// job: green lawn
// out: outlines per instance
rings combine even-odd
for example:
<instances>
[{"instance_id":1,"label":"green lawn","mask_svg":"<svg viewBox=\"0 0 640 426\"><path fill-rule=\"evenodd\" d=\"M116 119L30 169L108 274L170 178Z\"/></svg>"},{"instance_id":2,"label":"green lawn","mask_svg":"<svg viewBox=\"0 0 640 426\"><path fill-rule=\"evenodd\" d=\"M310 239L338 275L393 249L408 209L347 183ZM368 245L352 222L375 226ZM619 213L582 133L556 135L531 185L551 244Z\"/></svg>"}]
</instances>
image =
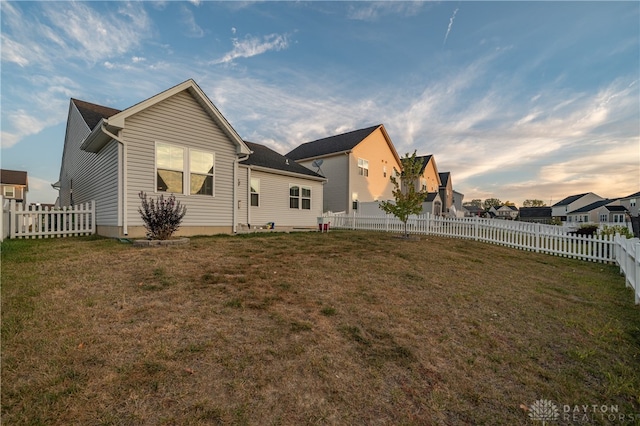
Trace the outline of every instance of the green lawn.
<instances>
[{"instance_id":1,"label":"green lawn","mask_svg":"<svg viewBox=\"0 0 640 426\"><path fill-rule=\"evenodd\" d=\"M328 234L302 233L192 238L188 246L142 248L102 238L5 241L2 245L2 390L2 424L64 425L357 424L429 425L434 424L533 424L525 409L539 399L551 400L560 409L562 425L565 405L613 406L624 416L640 415L640 311L616 266L584 262L469 241L428 236L408 241L383 233L333 231ZM590 412L591 424L611 424Z\"/></svg>"}]
</instances>

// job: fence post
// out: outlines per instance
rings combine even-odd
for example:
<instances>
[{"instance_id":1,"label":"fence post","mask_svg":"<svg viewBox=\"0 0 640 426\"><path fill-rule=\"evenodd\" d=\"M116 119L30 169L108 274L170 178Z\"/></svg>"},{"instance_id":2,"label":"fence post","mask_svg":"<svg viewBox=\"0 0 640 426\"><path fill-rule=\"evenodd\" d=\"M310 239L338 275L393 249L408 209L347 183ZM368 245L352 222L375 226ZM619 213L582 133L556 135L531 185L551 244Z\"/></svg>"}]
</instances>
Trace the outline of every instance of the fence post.
<instances>
[{"instance_id":1,"label":"fence post","mask_svg":"<svg viewBox=\"0 0 640 426\"><path fill-rule=\"evenodd\" d=\"M541 226L538 222L535 227L535 243L534 241L535 248L535 252L538 253L540 252L540 240Z\"/></svg>"}]
</instances>

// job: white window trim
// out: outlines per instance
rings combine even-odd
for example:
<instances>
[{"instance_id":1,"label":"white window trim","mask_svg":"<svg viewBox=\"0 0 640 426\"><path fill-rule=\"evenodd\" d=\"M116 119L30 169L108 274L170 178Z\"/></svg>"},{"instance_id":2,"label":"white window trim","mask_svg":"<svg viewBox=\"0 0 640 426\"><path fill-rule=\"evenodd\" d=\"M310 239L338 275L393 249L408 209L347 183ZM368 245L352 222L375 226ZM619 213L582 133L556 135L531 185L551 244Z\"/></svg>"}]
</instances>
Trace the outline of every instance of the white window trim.
<instances>
[{"instance_id":1,"label":"white window trim","mask_svg":"<svg viewBox=\"0 0 640 426\"><path fill-rule=\"evenodd\" d=\"M15 198L16 194L16 192L15 187L11 186L4 186L3 189L3 195L6 196L4 197ZM8 194L9 191L7 190L10 190L11 194Z\"/></svg>"},{"instance_id":2,"label":"white window trim","mask_svg":"<svg viewBox=\"0 0 640 426\"><path fill-rule=\"evenodd\" d=\"M297 209L291 206L291 198L297 198L291 195L291 187L298 187L298 195L297 197L298 201L298 205L297 210L307 210L311 211L313 207L312 204L312 189L310 186L306 186L299 184L293 184L289 183L289 209ZM309 201L309 209L304 209L302 201L306 199L310 200ZM302 197L303 189L308 190L310 194L309 197Z\"/></svg>"},{"instance_id":3,"label":"white window trim","mask_svg":"<svg viewBox=\"0 0 640 426\"><path fill-rule=\"evenodd\" d=\"M216 156L215 152L194 148L189 148L187 151L187 157L186 162L188 166L189 172L187 177L185 187L189 188L188 195L192 196L205 197L215 197L216 177L215 175L216 171ZM213 155L213 173L207 173L206 176L212 176L212 194L191 194L191 156L191 151L196 151L204 153ZM205 175L201 173L194 173L192 174Z\"/></svg>"},{"instance_id":4,"label":"white window trim","mask_svg":"<svg viewBox=\"0 0 640 426\"><path fill-rule=\"evenodd\" d=\"M154 152L154 193L161 194L172 192L166 191L158 191L158 160L157 155L158 145L165 145L177 148L182 149L183 155L182 169L162 168L162 170L166 170L180 172L183 174L182 191L176 194L187 196L208 197L215 197L216 177L216 156L215 152L196 148L188 148L182 145L159 141L155 141ZM191 194L191 151L196 151L205 153L209 153L213 155L213 174L205 174L208 176L212 176L213 180L212 187L212 194ZM193 173L196 174L202 175L202 173Z\"/></svg>"},{"instance_id":5,"label":"white window trim","mask_svg":"<svg viewBox=\"0 0 640 426\"><path fill-rule=\"evenodd\" d=\"M312 191L311 187L305 186L300 186L300 209L303 210L312 210ZM309 201L309 207L310 208L306 209L303 207L303 201L305 200L308 199ZM305 190L305 189L309 191L309 196L304 198L303 194L303 190Z\"/></svg>"},{"instance_id":6,"label":"white window trim","mask_svg":"<svg viewBox=\"0 0 640 426\"><path fill-rule=\"evenodd\" d=\"M250 194L249 206L251 207L260 207L260 187L261 181L260 183L260 178L257 178L251 177L249 182ZM258 186L258 191L254 192L253 190L252 192L253 186L250 182L254 180L258 182L257 188ZM253 205L252 202L253 194L257 194L258 202L256 206Z\"/></svg>"},{"instance_id":7,"label":"white window trim","mask_svg":"<svg viewBox=\"0 0 640 426\"><path fill-rule=\"evenodd\" d=\"M369 175L369 161L365 159L361 158L358 158L358 174L361 176L368 177Z\"/></svg>"},{"instance_id":8,"label":"white window trim","mask_svg":"<svg viewBox=\"0 0 640 426\"><path fill-rule=\"evenodd\" d=\"M158 191L158 145L166 145L182 149L183 151L183 162L182 169L159 168L163 170L175 171L183 173L182 186L182 191L178 194L184 195L185 191L187 176L188 173L185 171L187 158L188 155L185 154L185 148L182 146L159 141L155 141L154 154L154 192L159 194L172 193L168 191Z\"/></svg>"}]
</instances>

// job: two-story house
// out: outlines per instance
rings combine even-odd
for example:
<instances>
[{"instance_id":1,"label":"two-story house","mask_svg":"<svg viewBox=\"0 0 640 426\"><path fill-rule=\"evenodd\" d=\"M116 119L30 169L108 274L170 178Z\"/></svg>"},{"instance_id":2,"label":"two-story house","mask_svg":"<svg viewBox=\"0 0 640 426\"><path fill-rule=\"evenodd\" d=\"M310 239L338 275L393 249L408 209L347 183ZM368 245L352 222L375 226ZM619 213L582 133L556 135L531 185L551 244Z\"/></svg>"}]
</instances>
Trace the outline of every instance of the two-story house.
<instances>
[{"instance_id":1,"label":"two-story house","mask_svg":"<svg viewBox=\"0 0 640 426\"><path fill-rule=\"evenodd\" d=\"M18 203L22 203L25 207L27 204L28 180L28 175L26 171L18 171L14 170L0 169L0 194L3 200L14 200Z\"/></svg>"},{"instance_id":2,"label":"two-story house","mask_svg":"<svg viewBox=\"0 0 640 426\"><path fill-rule=\"evenodd\" d=\"M552 210L552 217L566 222L568 213L572 212L583 207L595 202L603 200L603 198L591 192L573 195L572 195L565 198L551 206Z\"/></svg>"},{"instance_id":3,"label":"two-story house","mask_svg":"<svg viewBox=\"0 0 640 426\"><path fill-rule=\"evenodd\" d=\"M402 169L401 160L384 126L381 124L304 143L284 155L313 171L329 178L324 187L324 211L351 213L358 210L359 204L393 199L393 186L389 178L394 174L398 175Z\"/></svg>"}]
</instances>

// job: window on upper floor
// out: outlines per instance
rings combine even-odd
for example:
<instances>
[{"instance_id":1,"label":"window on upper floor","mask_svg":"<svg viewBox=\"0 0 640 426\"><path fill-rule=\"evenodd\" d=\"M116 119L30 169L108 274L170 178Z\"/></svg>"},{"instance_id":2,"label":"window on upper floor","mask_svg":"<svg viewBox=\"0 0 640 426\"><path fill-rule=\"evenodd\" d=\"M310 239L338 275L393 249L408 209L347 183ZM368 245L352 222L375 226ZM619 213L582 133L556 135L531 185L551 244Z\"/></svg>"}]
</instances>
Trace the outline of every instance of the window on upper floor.
<instances>
[{"instance_id":1,"label":"window on upper floor","mask_svg":"<svg viewBox=\"0 0 640 426\"><path fill-rule=\"evenodd\" d=\"M358 158L358 171L359 175L367 177L369 174L369 164L368 160Z\"/></svg>"},{"instance_id":2,"label":"window on upper floor","mask_svg":"<svg viewBox=\"0 0 640 426\"><path fill-rule=\"evenodd\" d=\"M3 193L5 197L10 198L15 198L15 188L12 186L5 186L3 189Z\"/></svg>"},{"instance_id":3,"label":"window on upper floor","mask_svg":"<svg viewBox=\"0 0 640 426\"><path fill-rule=\"evenodd\" d=\"M636 205L636 199L634 198L635 199L630 199L630 205L631 207L635 207Z\"/></svg>"}]
</instances>

